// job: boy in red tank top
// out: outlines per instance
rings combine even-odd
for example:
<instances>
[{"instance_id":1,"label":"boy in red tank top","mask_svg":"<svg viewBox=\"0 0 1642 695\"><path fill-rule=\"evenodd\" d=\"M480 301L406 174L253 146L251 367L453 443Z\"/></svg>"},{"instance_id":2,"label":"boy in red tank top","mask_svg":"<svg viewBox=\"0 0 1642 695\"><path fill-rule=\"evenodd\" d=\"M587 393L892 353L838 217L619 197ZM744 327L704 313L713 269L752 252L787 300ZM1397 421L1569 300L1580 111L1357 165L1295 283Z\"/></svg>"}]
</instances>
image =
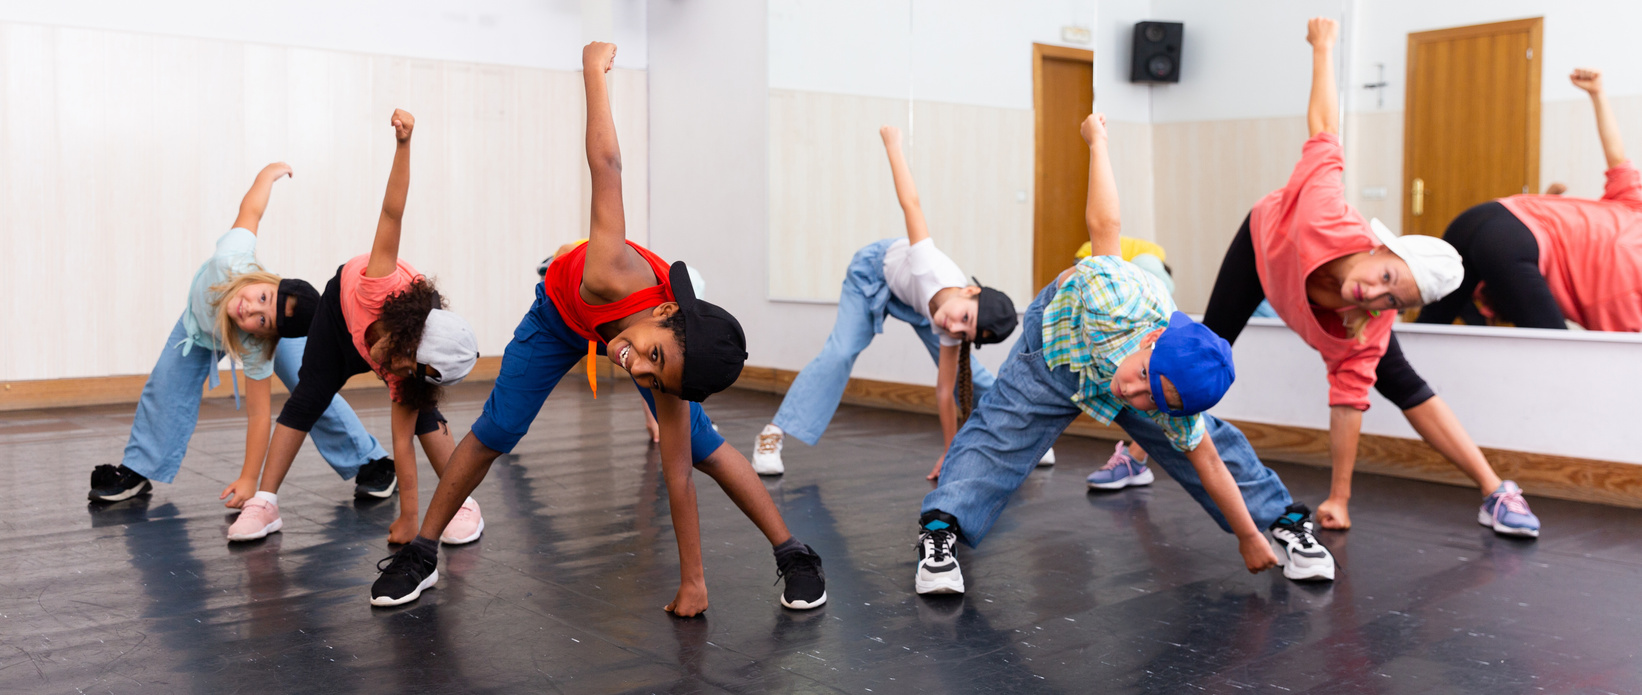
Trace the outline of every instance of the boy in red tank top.
<instances>
[{"instance_id":1,"label":"boy in red tank top","mask_svg":"<svg viewBox=\"0 0 1642 695\"><path fill-rule=\"evenodd\" d=\"M592 186L590 239L549 265L534 302L505 351L500 372L482 414L450 458L417 539L396 553L372 587L372 605L396 605L412 601L437 581L437 538L467 497L483 479L492 461L517 445L557 382L586 354L589 341L631 375L659 423L661 457L680 558L680 587L665 609L682 617L698 615L708 607L692 471L698 469L712 477L773 545L780 576L787 581L780 601L790 609L810 609L827 601L820 557L792 536L748 460L717 435L699 402L734 383L746 359L744 334L737 320L723 309L696 298L684 262L669 265L653 252L625 239L619 150L604 77L615 57L615 45L595 42L584 48L583 60L587 102L586 146Z\"/></svg>"}]
</instances>

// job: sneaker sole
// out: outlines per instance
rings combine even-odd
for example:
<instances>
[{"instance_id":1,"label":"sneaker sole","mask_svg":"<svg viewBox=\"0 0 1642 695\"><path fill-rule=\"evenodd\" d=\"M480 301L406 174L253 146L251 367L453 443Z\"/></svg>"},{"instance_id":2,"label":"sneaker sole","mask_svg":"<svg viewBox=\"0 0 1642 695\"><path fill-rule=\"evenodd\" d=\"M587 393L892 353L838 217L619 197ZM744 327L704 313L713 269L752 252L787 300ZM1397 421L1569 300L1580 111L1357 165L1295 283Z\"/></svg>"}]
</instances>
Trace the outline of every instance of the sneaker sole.
<instances>
[{"instance_id":1,"label":"sneaker sole","mask_svg":"<svg viewBox=\"0 0 1642 695\"><path fill-rule=\"evenodd\" d=\"M355 498L360 499L374 498L379 499L384 499L392 496L397 491L397 478L386 489L379 491L368 490L357 486L354 493Z\"/></svg>"},{"instance_id":2,"label":"sneaker sole","mask_svg":"<svg viewBox=\"0 0 1642 695\"><path fill-rule=\"evenodd\" d=\"M1520 529L1507 526L1495 522L1489 513L1479 510L1478 524L1490 528L1496 533L1509 536L1536 538L1540 535L1538 529Z\"/></svg>"},{"instance_id":3,"label":"sneaker sole","mask_svg":"<svg viewBox=\"0 0 1642 695\"><path fill-rule=\"evenodd\" d=\"M1302 582L1307 581L1334 581L1334 567L1299 568L1291 561L1284 566L1283 576L1292 581Z\"/></svg>"},{"instance_id":4,"label":"sneaker sole","mask_svg":"<svg viewBox=\"0 0 1642 695\"><path fill-rule=\"evenodd\" d=\"M918 576L915 580L916 593L921 595L942 594L962 594L966 591L961 576L954 580L942 578L927 580Z\"/></svg>"},{"instance_id":5,"label":"sneaker sole","mask_svg":"<svg viewBox=\"0 0 1642 695\"><path fill-rule=\"evenodd\" d=\"M825 604L828 598L824 590L823 593L817 600L810 602L800 600L789 602L784 595L780 599L783 606L790 609L799 610L807 610L815 608Z\"/></svg>"},{"instance_id":6,"label":"sneaker sole","mask_svg":"<svg viewBox=\"0 0 1642 695\"><path fill-rule=\"evenodd\" d=\"M780 464L772 467L758 465L755 461L753 468L754 472L761 476L775 476L784 474L784 466Z\"/></svg>"},{"instance_id":7,"label":"sneaker sole","mask_svg":"<svg viewBox=\"0 0 1642 695\"><path fill-rule=\"evenodd\" d=\"M1138 475L1126 477L1110 483L1101 483L1087 482L1089 489L1108 490L1116 490L1131 486L1144 486L1152 484L1155 480L1155 475L1149 468Z\"/></svg>"},{"instance_id":8,"label":"sneaker sole","mask_svg":"<svg viewBox=\"0 0 1642 695\"><path fill-rule=\"evenodd\" d=\"M441 543L449 545L463 545L477 540L482 534L485 527L483 518L481 517L477 528L471 536L464 538L456 538L447 536L442 534L439 539Z\"/></svg>"},{"instance_id":9,"label":"sneaker sole","mask_svg":"<svg viewBox=\"0 0 1642 695\"><path fill-rule=\"evenodd\" d=\"M226 537L230 541L245 541L261 539L272 533L280 531L283 525L282 518L278 518L255 533L247 534L236 535L231 533Z\"/></svg>"},{"instance_id":10,"label":"sneaker sole","mask_svg":"<svg viewBox=\"0 0 1642 695\"><path fill-rule=\"evenodd\" d=\"M1054 454L1053 449L1049 449L1040 459L1037 464L1038 467L1047 467L1054 466L1056 462L1056 457Z\"/></svg>"},{"instance_id":11,"label":"sneaker sole","mask_svg":"<svg viewBox=\"0 0 1642 695\"><path fill-rule=\"evenodd\" d=\"M424 590L432 588L439 578L439 573L435 570L414 589L414 590L403 597L397 599L390 597L372 597L370 601L371 605L381 607L401 605L418 599Z\"/></svg>"},{"instance_id":12,"label":"sneaker sole","mask_svg":"<svg viewBox=\"0 0 1642 695\"><path fill-rule=\"evenodd\" d=\"M88 499L92 501L111 502L116 502L125 500L148 492L152 490L152 486L150 482L145 480L139 485L116 494L112 495L99 495L94 491L88 493Z\"/></svg>"}]
</instances>

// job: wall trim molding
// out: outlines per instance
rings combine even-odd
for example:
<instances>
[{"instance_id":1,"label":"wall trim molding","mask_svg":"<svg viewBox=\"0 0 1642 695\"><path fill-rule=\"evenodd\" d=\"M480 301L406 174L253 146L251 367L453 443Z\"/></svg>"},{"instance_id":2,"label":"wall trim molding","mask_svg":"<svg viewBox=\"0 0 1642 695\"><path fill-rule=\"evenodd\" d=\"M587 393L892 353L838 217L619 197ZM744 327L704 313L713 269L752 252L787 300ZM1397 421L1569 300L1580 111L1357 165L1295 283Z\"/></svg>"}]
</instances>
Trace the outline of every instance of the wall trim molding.
<instances>
[{"instance_id":1,"label":"wall trim molding","mask_svg":"<svg viewBox=\"0 0 1642 695\"><path fill-rule=\"evenodd\" d=\"M1530 495L1642 508L1642 465L1490 448L1484 447L1482 451L1501 478L1515 479ZM1390 476L1469 487L1474 484L1423 441L1363 433L1359 443L1358 470ZM1327 430L1236 420L1229 420L1242 430L1262 458L1326 468L1330 466ZM851 378L845 392L844 403L934 415L936 411L932 386ZM778 368L746 366L736 384L736 388L780 394L787 392L797 372ZM1083 415L1067 429L1067 434L1112 440L1129 439L1120 428L1102 425Z\"/></svg>"}]
</instances>

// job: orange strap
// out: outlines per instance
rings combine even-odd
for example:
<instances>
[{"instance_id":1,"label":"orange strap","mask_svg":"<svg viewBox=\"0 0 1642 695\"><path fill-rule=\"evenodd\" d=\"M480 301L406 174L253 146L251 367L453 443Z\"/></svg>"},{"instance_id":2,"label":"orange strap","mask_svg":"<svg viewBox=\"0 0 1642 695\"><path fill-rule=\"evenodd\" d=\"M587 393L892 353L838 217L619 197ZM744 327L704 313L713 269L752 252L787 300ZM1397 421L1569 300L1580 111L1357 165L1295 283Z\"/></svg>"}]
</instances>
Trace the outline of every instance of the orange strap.
<instances>
[{"instance_id":1,"label":"orange strap","mask_svg":"<svg viewBox=\"0 0 1642 695\"><path fill-rule=\"evenodd\" d=\"M597 359L597 343L594 341L588 341L588 354L585 366L589 384L595 399L597 398L596 361Z\"/></svg>"}]
</instances>

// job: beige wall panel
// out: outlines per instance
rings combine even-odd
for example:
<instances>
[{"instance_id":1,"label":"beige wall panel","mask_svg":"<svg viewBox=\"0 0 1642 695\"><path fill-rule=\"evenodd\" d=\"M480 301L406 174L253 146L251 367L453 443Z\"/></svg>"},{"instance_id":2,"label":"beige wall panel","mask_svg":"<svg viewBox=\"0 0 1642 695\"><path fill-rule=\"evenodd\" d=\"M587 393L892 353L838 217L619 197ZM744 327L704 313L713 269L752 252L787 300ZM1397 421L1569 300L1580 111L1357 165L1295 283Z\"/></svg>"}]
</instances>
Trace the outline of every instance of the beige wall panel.
<instances>
[{"instance_id":1,"label":"beige wall panel","mask_svg":"<svg viewBox=\"0 0 1642 695\"><path fill-rule=\"evenodd\" d=\"M322 286L342 262L369 249L393 153L389 116L399 106L417 115L401 257L436 279L449 303L473 323L484 354L499 354L533 296L534 266L560 243L585 235L586 167L582 149L584 102L579 73L408 59L220 41L0 23L0 90L0 297L8 339L0 344L0 381L146 373L182 309L189 280L234 218L240 199L260 166L280 159L293 165L295 178L277 183L260 231L259 259L268 269ZM624 192L630 236L647 239L647 111L643 72L612 71L612 100L625 157Z\"/></svg>"},{"instance_id":2,"label":"beige wall panel","mask_svg":"<svg viewBox=\"0 0 1642 695\"><path fill-rule=\"evenodd\" d=\"M1154 165L1153 126L1148 123L1136 122L1108 121L1110 159L1121 201L1122 235L1156 241L1156 211Z\"/></svg>"},{"instance_id":3,"label":"beige wall panel","mask_svg":"<svg viewBox=\"0 0 1642 695\"><path fill-rule=\"evenodd\" d=\"M1402 217L1403 112L1399 111L1348 113L1345 122L1346 166L1345 181L1347 201L1366 218L1378 218L1391 229L1400 233ZM1387 194L1383 200L1368 200L1363 195L1364 188L1384 188Z\"/></svg>"},{"instance_id":4,"label":"beige wall panel","mask_svg":"<svg viewBox=\"0 0 1642 695\"><path fill-rule=\"evenodd\" d=\"M1203 310L1228 245L1255 201L1285 183L1308 136L1303 116L1280 118L1153 124L1157 242L1165 247L1176 281L1176 300L1182 310L1195 313Z\"/></svg>"},{"instance_id":5,"label":"beige wall panel","mask_svg":"<svg viewBox=\"0 0 1642 695\"><path fill-rule=\"evenodd\" d=\"M1541 191L1555 181L1569 186L1568 195L1596 198L1601 196L1605 183L1606 162L1596 130L1593 109L1588 99L1541 103ZM1632 153L1642 142L1642 95L1608 97L1619 131Z\"/></svg>"}]
</instances>

